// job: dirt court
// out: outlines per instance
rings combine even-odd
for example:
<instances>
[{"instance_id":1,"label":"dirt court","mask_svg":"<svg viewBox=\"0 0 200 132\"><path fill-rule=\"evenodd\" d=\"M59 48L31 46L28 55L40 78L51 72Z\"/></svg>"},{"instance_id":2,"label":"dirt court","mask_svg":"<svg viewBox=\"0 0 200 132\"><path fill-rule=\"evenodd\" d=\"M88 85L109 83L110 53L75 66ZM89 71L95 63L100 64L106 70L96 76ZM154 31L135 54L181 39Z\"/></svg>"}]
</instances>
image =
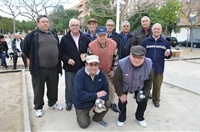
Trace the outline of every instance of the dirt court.
<instances>
[{"instance_id":1,"label":"dirt court","mask_svg":"<svg viewBox=\"0 0 200 132\"><path fill-rule=\"evenodd\" d=\"M6 132L10 131L11 132L18 131L22 131L24 130L23 121L23 108L22 101L23 103L22 80L22 76L21 72L11 72L9 73L0 73L0 115L0 130L1 132L6 131Z\"/></svg>"}]
</instances>

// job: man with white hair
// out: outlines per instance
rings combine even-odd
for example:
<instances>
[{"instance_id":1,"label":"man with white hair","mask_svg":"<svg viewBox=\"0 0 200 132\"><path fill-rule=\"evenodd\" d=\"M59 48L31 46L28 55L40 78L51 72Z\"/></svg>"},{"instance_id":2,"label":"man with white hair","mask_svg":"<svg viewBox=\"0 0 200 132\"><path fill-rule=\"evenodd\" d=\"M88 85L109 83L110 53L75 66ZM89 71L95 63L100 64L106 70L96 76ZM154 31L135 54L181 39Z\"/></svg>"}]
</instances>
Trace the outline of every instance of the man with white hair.
<instances>
[{"instance_id":1,"label":"man with white hair","mask_svg":"<svg viewBox=\"0 0 200 132\"><path fill-rule=\"evenodd\" d=\"M66 109L67 111L71 111L73 103L73 89L74 79L76 72L84 66L85 60L80 58L82 57L80 56L84 56L87 52L88 45L90 42L89 38L83 34L80 30L80 21L76 19L70 19L69 24L69 30L66 35L63 36L60 43L61 49L61 57L63 64L63 68L65 71L65 97Z\"/></svg>"},{"instance_id":2,"label":"man with white hair","mask_svg":"<svg viewBox=\"0 0 200 132\"><path fill-rule=\"evenodd\" d=\"M152 26L152 35L144 40L142 44L142 46L146 48L147 54L146 52L146 57L150 58L152 60L153 64L153 70L154 76L153 83L152 100L154 104L154 106L158 108L160 105L160 100L161 86L163 79L164 67L165 63L165 59L169 59L170 58L172 54L171 50L170 45L161 35L162 31L162 28L161 24L157 23Z\"/></svg>"},{"instance_id":3,"label":"man with white hair","mask_svg":"<svg viewBox=\"0 0 200 132\"><path fill-rule=\"evenodd\" d=\"M16 32L15 37L12 42L12 49L14 53L13 58L13 68L14 70L17 69L17 61L18 57L22 57L22 58L25 68L27 68L27 59L25 55L22 51L23 41L23 39L21 38L19 33L17 33Z\"/></svg>"},{"instance_id":4,"label":"man with white hair","mask_svg":"<svg viewBox=\"0 0 200 132\"><path fill-rule=\"evenodd\" d=\"M130 50L132 42L132 37L133 35L130 31L130 25L129 21L125 21L123 22L122 23L122 31L123 32L119 33L121 44L121 58L123 58L129 55L130 54Z\"/></svg>"}]
</instances>

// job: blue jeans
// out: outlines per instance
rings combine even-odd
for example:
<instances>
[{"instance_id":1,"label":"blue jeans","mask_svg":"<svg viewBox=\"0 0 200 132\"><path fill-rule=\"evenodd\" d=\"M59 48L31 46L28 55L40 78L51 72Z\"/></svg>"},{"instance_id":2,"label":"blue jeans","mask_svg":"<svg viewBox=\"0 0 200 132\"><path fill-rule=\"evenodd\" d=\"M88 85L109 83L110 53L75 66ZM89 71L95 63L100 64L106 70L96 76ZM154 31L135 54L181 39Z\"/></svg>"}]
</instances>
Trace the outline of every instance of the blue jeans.
<instances>
[{"instance_id":1,"label":"blue jeans","mask_svg":"<svg viewBox=\"0 0 200 132\"><path fill-rule=\"evenodd\" d=\"M6 61L6 53L4 52L2 53L0 53L1 63L2 66L6 68L8 68Z\"/></svg>"},{"instance_id":2,"label":"blue jeans","mask_svg":"<svg viewBox=\"0 0 200 132\"><path fill-rule=\"evenodd\" d=\"M74 72L65 71L65 95L66 105L68 106L72 106L73 102L73 93L74 79L76 73Z\"/></svg>"}]
</instances>

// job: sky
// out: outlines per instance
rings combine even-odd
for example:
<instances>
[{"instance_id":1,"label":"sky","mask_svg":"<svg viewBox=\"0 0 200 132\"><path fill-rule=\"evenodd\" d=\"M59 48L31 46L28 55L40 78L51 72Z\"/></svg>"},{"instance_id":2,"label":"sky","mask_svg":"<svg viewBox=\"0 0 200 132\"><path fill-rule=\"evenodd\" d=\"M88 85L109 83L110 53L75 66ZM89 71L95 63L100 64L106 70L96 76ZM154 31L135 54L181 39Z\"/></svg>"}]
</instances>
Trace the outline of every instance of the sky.
<instances>
[{"instance_id":1,"label":"sky","mask_svg":"<svg viewBox=\"0 0 200 132\"><path fill-rule=\"evenodd\" d=\"M68 3L64 4L62 4L64 7L64 9L70 9L68 8L72 7L80 2L82 0L68 0ZM0 11L0 15L6 17L12 18L13 17ZM17 18L15 19L20 20L27 20L27 18L21 16L17 16Z\"/></svg>"}]
</instances>

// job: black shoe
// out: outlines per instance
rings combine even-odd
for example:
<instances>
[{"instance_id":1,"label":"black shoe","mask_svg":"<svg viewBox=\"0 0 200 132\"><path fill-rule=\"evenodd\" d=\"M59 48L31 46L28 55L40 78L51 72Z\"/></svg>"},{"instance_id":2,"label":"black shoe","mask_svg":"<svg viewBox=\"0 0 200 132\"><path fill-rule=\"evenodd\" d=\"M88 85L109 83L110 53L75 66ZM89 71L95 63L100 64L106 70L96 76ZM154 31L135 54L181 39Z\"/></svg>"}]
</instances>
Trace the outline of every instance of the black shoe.
<instances>
[{"instance_id":1,"label":"black shoe","mask_svg":"<svg viewBox=\"0 0 200 132\"><path fill-rule=\"evenodd\" d=\"M15 70L18 68L14 67L11 69Z\"/></svg>"},{"instance_id":2,"label":"black shoe","mask_svg":"<svg viewBox=\"0 0 200 132\"><path fill-rule=\"evenodd\" d=\"M155 102L157 103L154 103L154 106L158 108L159 106L160 108L160 106L159 102Z\"/></svg>"},{"instance_id":3,"label":"black shoe","mask_svg":"<svg viewBox=\"0 0 200 132\"><path fill-rule=\"evenodd\" d=\"M149 99L152 99L152 94L150 92L148 96L149 96Z\"/></svg>"},{"instance_id":4,"label":"black shoe","mask_svg":"<svg viewBox=\"0 0 200 132\"><path fill-rule=\"evenodd\" d=\"M72 107L73 106L70 106L66 105L66 109L67 111L71 111Z\"/></svg>"},{"instance_id":5,"label":"black shoe","mask_svg":"<svg viewBox=\"0 0 200 132\"><path fill-rule=\"evenodd\" d=\"M114 103L115 104L111 104L110 108L115 112L119 112L120 114L120 110L119 110L117 105Z\"/></svg>"}]
</instances>

